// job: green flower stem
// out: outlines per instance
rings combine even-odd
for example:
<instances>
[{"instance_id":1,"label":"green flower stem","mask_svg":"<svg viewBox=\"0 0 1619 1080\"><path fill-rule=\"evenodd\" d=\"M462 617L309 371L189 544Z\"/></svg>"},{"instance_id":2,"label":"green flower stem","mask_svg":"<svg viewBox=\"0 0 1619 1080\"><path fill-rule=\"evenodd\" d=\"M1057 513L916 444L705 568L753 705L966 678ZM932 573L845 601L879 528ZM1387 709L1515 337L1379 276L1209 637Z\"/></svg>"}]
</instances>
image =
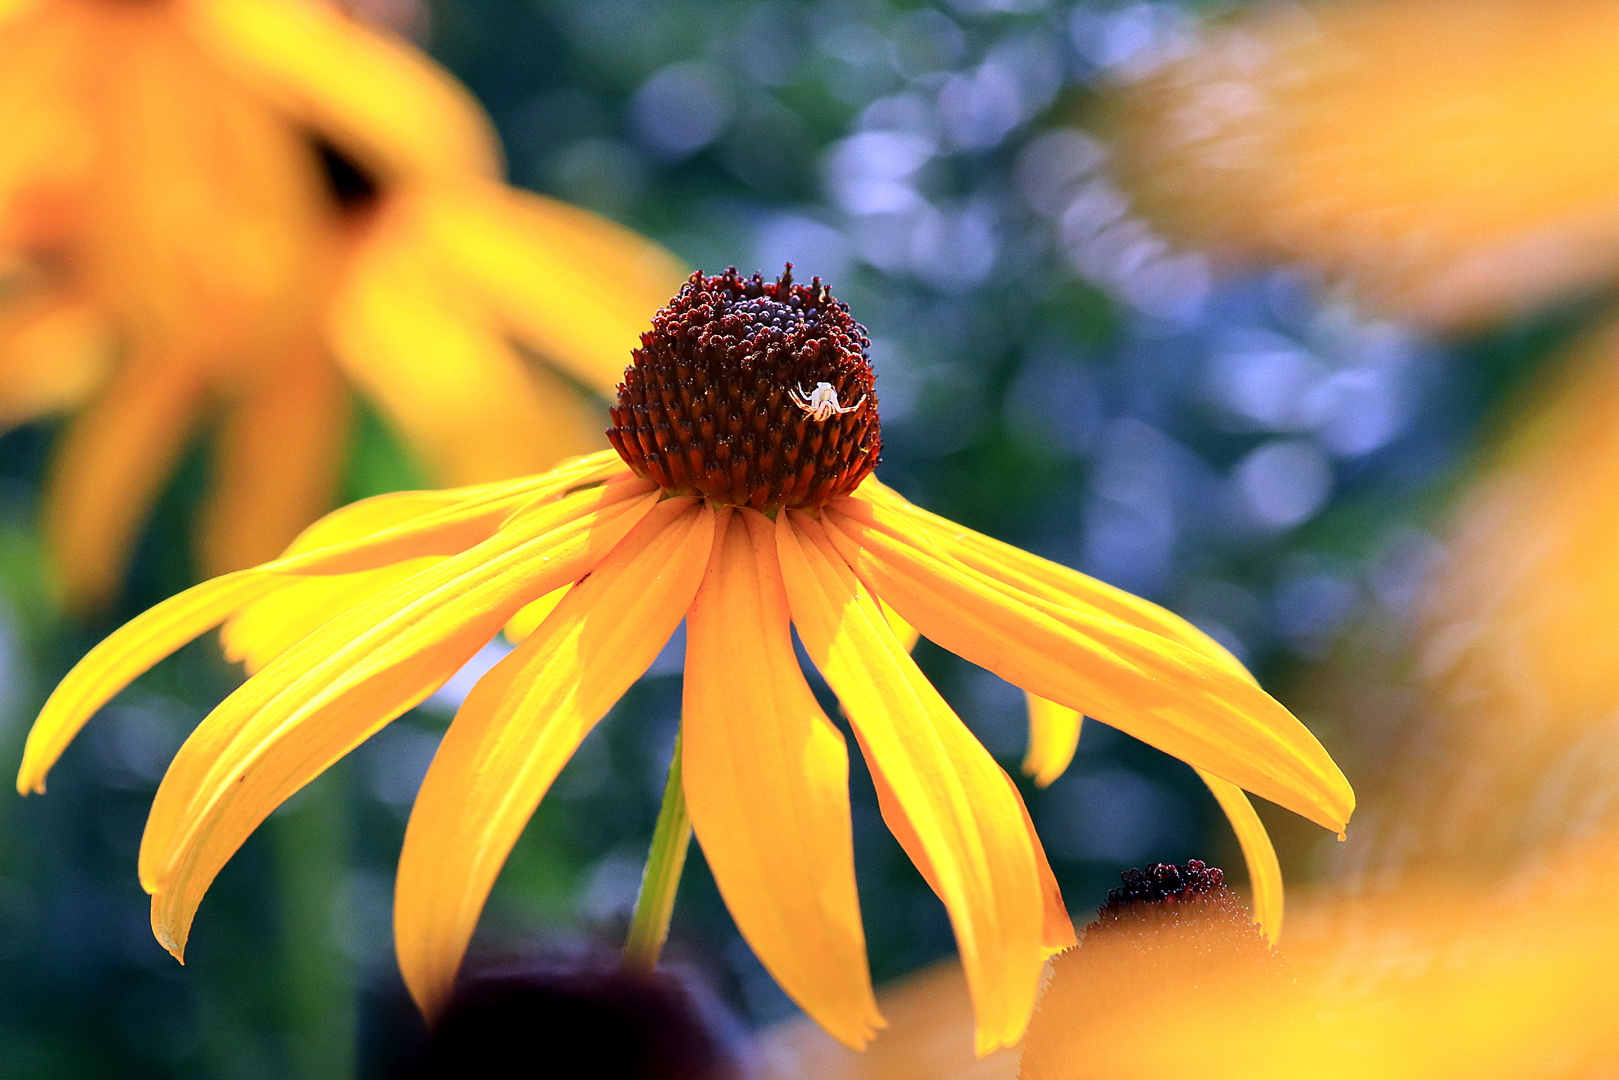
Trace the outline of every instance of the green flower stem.
<instances>
[{"instance_id":1,"label":"green flower stem","mask_svg":"<svg viewBox=\"0 0 1619 1080\"><path fill-rule=\"evenodd\" d=\"M347 805L349 770L340 766L307 787L298 802L270 820L284 926L283 1009L290 1074L305 1080L340 1080L354 1076L356 1017L354 965L339 946L333 916L350 862Z\"/></svg>"},{"instance_id":2,"label":"green flower stem","mask_svg":"<svg viewBox=\"0 0 1619 1080\"><path fill-rule=\"evenodd\" d=\"M622 955L622 967L629 972L649 974L654 970L667 937L673 908L691 837L691 826L683 790L681 736L677 735L662 801L635 909Z\"/></svg>"}]
</instances>

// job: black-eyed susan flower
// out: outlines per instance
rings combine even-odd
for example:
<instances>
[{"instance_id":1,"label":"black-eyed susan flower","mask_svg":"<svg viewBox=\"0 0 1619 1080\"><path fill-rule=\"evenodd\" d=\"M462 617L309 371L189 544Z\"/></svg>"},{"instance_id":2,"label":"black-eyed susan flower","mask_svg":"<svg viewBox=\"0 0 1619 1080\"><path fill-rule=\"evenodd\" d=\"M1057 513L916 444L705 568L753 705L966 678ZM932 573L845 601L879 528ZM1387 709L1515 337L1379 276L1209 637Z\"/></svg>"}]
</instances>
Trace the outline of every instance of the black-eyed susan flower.
<instances>
[{"instance_id":1,"label":"black-eyed susan flower","mask_svg":"<svg viewBox=\"0 0 1619 1080\"><path fill-rule=\"evenodd\" d=\"M221 866L274 807L371 734L431 693L503 626L518 620L523 641L476 685L449 728L421 788L405 835L394 908L397 951L407 986L430 1017L443 1007L493 881L527 820L580 742L686 620L685 719L664 820L683 844L680 798L737 926L786 992L835 1037L859 1047L882 1025L869 982L853 865L845 739L823 713L794 656L791 629L843 705L877 789L885 821L949 911L976 1011L979 1052L1015 1043L1029 1020L1044 959L1073 942L1073 929L1016 787L914 665L878 602L936 642L1048 700L1114 725L1229 782L1340 831L1354 806L1349 785L1315 738L1227 657L1156 608L927 514L874 480L881 434L865 333L824 287L727 274L692 278L656 316L620 386L608 450L527 479L452 491L387 495L342 509L310 527L279 560L202 583L127 624L89 654L54 693L30 736L18 788L39 791L51 762L95 710L151 663L226 619L226 646L256 672L187 739L158 790L139 861L159 941L180 956L201 897ZM649 872L645 891L678 876Z\"/></svg>"},{"instance_id":2,"label":"black-eyed susan flower","mask_svg":"<svg viewBox=\"0 0 1619 1080\"><path fill-rule=\"evenodd\" d=\"M593 447L625 353L648 311L674 288L682 272L652 244L580 210L503 186L499 146L485 115L460 85L415 49L309 0L14 0L0 13L0 424L77 409L55 452L42 514L52 556L70 605L94 604L117 589L133 537L186 442L209 421L216 434L211 495L200 516L199 556L210 574L266 560L330 505L354 390L376 403L439 483L462 484L531 473Z\"/></svg>"}]
</instances>

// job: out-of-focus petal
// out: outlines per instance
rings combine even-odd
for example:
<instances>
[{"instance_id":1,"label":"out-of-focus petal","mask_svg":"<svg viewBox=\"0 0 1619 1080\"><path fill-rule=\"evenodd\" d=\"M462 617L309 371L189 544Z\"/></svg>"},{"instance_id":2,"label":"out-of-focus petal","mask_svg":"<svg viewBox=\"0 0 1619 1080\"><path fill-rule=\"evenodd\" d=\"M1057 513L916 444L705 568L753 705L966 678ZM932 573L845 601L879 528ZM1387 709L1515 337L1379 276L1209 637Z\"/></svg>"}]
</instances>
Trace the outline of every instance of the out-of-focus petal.
<instances>
[{"instance_id":1,"label":"out-of-focus petal","mask_svg":"<svg viewBox=\"0 0 1619 1080\"><path fill-rule=\"evenodd\" d=\"M22 15L28 12L39 4L42 0L0 0L0 23L4 22Z\"/></svg>"},{"instance_id":2,"label":"out-of-focus petal","mask_svg":"<svg viewBox=\"0 0 1619 1080\"><path fill-rule=\"evenodd\" d=\"M498 142L489 121L470 94L450 75L413 46L350 20L332 6L307 0L194 0L184 6L192 32L227 59L234 71L299 119L372 166L406 179L481 176L498 179L502 169Z\"/></svg>"},{"instance_id":3,"label":"out-of-focus petal","mask_svg":"<svg viewBox=\"0 0 1619 1080\"><path fill-rule=\"evenodd\" d=\"M848 759L844 739L824 715L803 677L791 642L787 602L777 558L774 525L756 511L743 509L731 516L688 617L683 730L683 773L689 814L706 860L737 927L774 979L804 1011L846 1044L860 1049L883 1024L871 987L856 887L848 789Z\"/></svg>"},{"instance_id":4,"label":"out-of-focus petal","mask_svg":"<svg viewBox=\"0 0 1619 1080\"><path fill-rule=\"evenodd\" d=\"M817 521L789 511L777 520L778 551L793 621L810 656L844 704L873 771L891 791L890 809L905 822L894 830L903 843L909 836L926 859L918 862L949 911L978 1016L977 1050L981 1055L1018 1041L1030 1017L1044 957L1044 904L1037 846L1006 776L925 679L889 629L870 594L832 546Z\"/></svg>"},{"instance_id":5,"label":"out-of-focus petal","mask_svg":"<svg viewBox=\"0 0 1619 1080\"><path fill-rule=\"evenodd\" d=\"M233 611L285 583L285 579L255 571L246 571L205 581L154 606L110 634L81 659L51 694L30 731L18 777L18 793L45 792L45 776L72 738L99 708L155 663L223 621Z\"/></svg>"},{"instance_id":6,"label":"out-of-focus petal","mask_svg":"<svg viewBox=\"0 0 1619 1080\"><path fill-rule=\"evenodd\" d=\"M0 312L0 429L82 403L109 374L115 345L107 322L91 305L79 300L54 297L19 310Z\"/></svg>"},{"instance_id":7,"label":"out-of-focus petal","mask_svg":"<svg viewBox=\"0 0 1619 1080\"><path fill-rule=\"evenodd\" d=\"M654 507L655 495L607 503L603 491L593 490L562 500L468 551L435 564L328 623L293 646L227 698L193 732L174 759L154 799L140 853L140 880L153 895L153 932L169 951L181 957L195 908L217 872L259 823L280 803L385 724L429 695L496 634L506 619L528 600L589 572Z\"/></svg>"},{"instance_id":8,"label":"out-of-focus petal","mask_svg":"<svg viewBox=\"0 0 1619 1080\"><path fill-rule=\"evenodd\" d=\"M1611 278L1619 266L1619 116L1607 105L1619 95L1619 8L1599 0L1372 0L1265 9L1211 33L1199 48L1152 79L1120 92L1115 126L1117 165L1140 205L1182 236L1247 257L1304 259L1346 279L1366 296L1405 314L1437 324L1452 324L1544 302L1550 296Z\"/></svg>"},{"instance_id":9,"label":"out-of-focus petal","mask_svg":"<svg viewBox=\"0 0 1619 1080\"><path fill-rule=\"evenodd\" d=\"M551 618L477 683L453 721L421 786L408 826L399 865L394 919L397 954L406 985L425 1015L436 1018L449 996L463 955L495 879L514 843L556 776L588 732L650 664L687 612L710 558L715 522L714 511L688 497L661 502L561 603Z\"/></svg>"},{"instance_id":10,"label":"out-of-focus petal","mask_svg":"<svg viewBox=\"0 0 1619 1080\"><path fill-rule=\"evenodd\" d=\"M611 397L623 374L629 352L649 325L649 313L659 309L679 287L686 273L672 255L635 233L581 209L557 201L492 184L470 185L432 200L425 227L455 273L488 300L502 328L549 361L604 396Z\"/></svg>"},{"instance_id":11,"label":"out-of-focus petal","mask_svg":"<svg viewBox=\"0 0 1619 1080\"><path fill-rule=\"evenodd\" d=\"M131 362L76 419L56 446L43 498L42 525L67 606L82 610L102 602L118 590L138 528L186 440L202 400L202 388L192 374L148 357Z\"/></svg>"},{"instance_id":12,"label":"out-of-focus petal","mask_svg":"<svg viewBox=\"0 0 1619 1080\"><path fill-rule=\"evenodd\" d=\"M1029 721L1029 743L1022 766L1024 774L1032 777L1037 786L1045 788L1066 770L1077 750L1083 718L1080 712L1026 692Z\"/></svg>"},{"instance_id":13,"label":"out-of-focus petal","mask_svg":"<svg viewBox=\"0 0 1619 1080\"><path fill-rule=\"evenodd\" d=\"M1259 924L1273 945L1278 941L1282 929L1284 913L1284 896L1282 876L1276 852L1265 828L1246 795L1240 787L1201 770L1196 770L1220 804L1236 834L1249 872L1255 922Z\"/></svg>"},{"instance_id":14,"label":"out-of-focus petal","mask_svg":"<svg viewBox=\"0 0 1619 1080\"><path fill-rule=\"evenodd\" d=\"M1266 692L1225 665L1151 632L1009 590L936 551L930 544L882 527L878 516L861 513L872 504L849 498L825 511L828 537L858 574L931 640L1032 692L1109 724L1341 833L1354 806L1354 794L1341 772L1313 735Z\"/></svg>"},{"instance_id":15,"label":"out-of-focus petal","mask_svg":"<svg viewBox=\"0 0 1619 1080\"><path fill-rule=\"evenodd\" d=\"M1619 632L1619 425L1613 421L1619 397L1619 326L1611 323L1578 342L1560 362L1560 371L1510 424L1512 431L1465 494L1443 538L1444 557L1426 585L1420 630L1419 698L1412 711L1410 736L1445 763L1444 769L1424 768L1424 756L1408 755L1391 763L1386 822L1370 873L1409 872L1442 865L1464 872L1538 855L1562 841L1614 828L1619 819L1609 794L1619 789L1619 758L1614 754L1619 685L1610 669Z\"/></svg>"},{"instance_id":16,"label":"out-of-focus petal","mask_svg":"<svg viewBox=\"0 0 1619 1080\"><path fill-rule=\"evenodd\" d=\"M350 279L334 304L330 318L332 345L349 376L401 431L432 474L448 483L464 484L541 471L565 458L600 447L606 411L540 367L526 364L506 339L481 298L468 293L451 268L443 264L420 229L421 206L396 205L358 253Z\"/></svg>"},{"instance_id":17,"label":"out-of-focus petal","mask_svg":"<svg viewBox=\"0 0 1619 1080\"><path fill-rule=\"evenodd\" d=\"M203 572L210 577L271 560L332 503L349 420L349 398L337 370L314 348L292 356L228 412L216 437L209 497L202 508L198 549Z\"/></svg>"}]
</instances>

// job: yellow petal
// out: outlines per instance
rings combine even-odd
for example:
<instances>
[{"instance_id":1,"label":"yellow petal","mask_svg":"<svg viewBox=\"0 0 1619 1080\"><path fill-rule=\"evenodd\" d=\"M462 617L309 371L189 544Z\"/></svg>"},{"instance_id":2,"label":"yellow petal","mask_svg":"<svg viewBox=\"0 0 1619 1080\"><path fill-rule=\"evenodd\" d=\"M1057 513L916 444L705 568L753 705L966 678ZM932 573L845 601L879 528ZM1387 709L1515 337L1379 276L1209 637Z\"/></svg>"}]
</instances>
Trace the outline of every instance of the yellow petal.
<instances>
[{"instance_id":1,"label":"yellow petal","mask_svg":"<svg viewBox=\"0 0 1619 1080\"><path fill-rule=\"evenodd\" d=\"M731 516L688 617L683 732L683 773L689 814L706 860L738 929L779 985L813 1019L840 1041L859 1050L883 1025L871 987L856 887L848 788L848 759L844 739L823 713L803 677L793 647L772 522L746 508Z\"/></svg>"},{"instance_id":2,"label":"yellow petal","mask_svg":"<svg viewBox=\"0 0 1619 1080\"><path fill-rule=\"evenodd\" d=\"M1077 749L1083 718L1081 713L1030 693L1026 695L1029 717L1029 743L1022 766L1024 774L1032 777L1037 786L1046 787L1067 769Z\"/></svg>"},{"instance_id":3,"label":"yellow petal","mask_svg":"<svg viewBox=\"0 0 1619 1080\"><path fill-rule=\"evenodd\" d=\"M1201 770L1197 770L1223 809L1237 836L1249 872L1255 921L1259 924L1273 944L1278 941L1282 927L1284 912L1283 884L1278 859L1268 834L1249 800L1240 787Z\"/></svg>"},{"instance_id":4,"label":"yellow petal","mask_svg":"<svg viewBox=\"0 0 1619 1080\"><path fill-rule=\"evenodd\" d=\"M67 607L81 610L101 603L118 590L137 531L185 442L201 398L201 387L194 378L163 364L143 360L130 364L74 422L56 446L43 498L42 528Z\"/></svg>"},{"instance_id":5,"label":"yellow petal","mask_svg":"<svg viewBox=\"0 0 1619 1080\"><path fill-rule=\"evenodd\" d=\"M158 604L113 632L80 660L51 694L30 732L18 776L18 793L44 792L46 774L75 735L97 710L149 667L224 620L233 610L282 585L285 580L251 570L201 583Z\"/></svg>"},{"instance_id":6,"label":"yellow petal","mask_svg":"<svg viewBox=\"0 0 1619 1080\"><path fill-rule=\"evenodd\" d=\"M1002 776L1021 810L1023 822L1036 856L1040 887L1043 902L1042 947L1047 958L1074 946L1077 942L1075 927L1068 913L1059 887L1022 796L1014 781L1002 771Z\"/></svg>"},{"instance_id":7,"label":"yellow petal","mask_svg":"<svg viewBox=\"0 0 1619 1080\"><path fill-rule=\"evenodd\" d=\"M420 222L439 193L390 205L385 220L373 227L329 316L331 346L351 379L399 429L430 472L443 483L463 484L525 474L550 467L562 458L601 447L606 411L543 370L532 368L513 349L485 303L435 251ZM627 349L619 354L620 370L627 357Z\"/></svg>"},{"instance_id":8,"label":"yellow petal","mask_svg":"<svg viewBox=\"0 0 1619 1080\"><path fill-rule=\"evenodd\" d=\"M378 729L431 694L496 633L507 618L530 599L589 572L653 505L656 494L604 505L605 493L594 489L563 500L468 551L433 565L312 632L228 697L186 740L159 787L142 841L139 876L153 896L153 929L161 944L180 957L196 906L217 872L259 823L279 804Z\"/></svg>"},{"instance_id":9,"label":"yellow petal","mask_svg":"<svg viewBox=\"0 0 1619 1080\"><path fill-rule=\"evenodd\" d=\"M55 411L78 405L105 379L111 367L115 346L112 333L103 315L87 302L54 296L0 316L0 429Z\"/></svg>"},{"instance_id":10,"label":"yellow petal","mask_svg":"<svg viewBox=\"0 0 1619 1080\"><path fill-rule=\"evenodd\" d=\"M565 586L526 605L509 620L503 630L504 636L514 645L522 642L544 621L562 600L569 588Z\"/></svg>"},{"instance_id":11,"label":"yellow petal","mask_svg":"<svg viewBox=\"0 0 1619 1080\"><path fill-rule=\"evenodd\" d=\"M8 21L18 17L28 12L37 6L40 0L0 0L0 22Z\"/></svg>"},{"instance_id":12,"label":"yellow petal","mask_svg":"<svg viewBox=\"0 0 1619 1080\"><path fill-rule=\"evenodd\" d=\"M216 438L209 496L202 509L198 548L204 574L213 576L272 560L302 529L328 509L334 498L338 469L345 451L350 404L342 379L328 358L313 348L289 357L227 415Z\"/></svg>"},{"instance_id":13,"label":"yellow petal","mask_svg":"<svg viewBox=\"0 0 1619 1080\"><path fill-rule=\"evenodd\" d=\"M278 564L282 571L301 573L343 573L372 568L399 559L453 554L484 540L525 507L556 499L571 491L631 477L616 451L609 450L565 463L543 475L450 489L386 493L341 507L312 524L295 538Z\"/></svg>"},{"instance_id":14,"label":"yellow petal","mask_svg":"<svg viewBox=\"0 0 1619 1080\"><path fill-rule=\"evenodd\" d=\"M672 256L643 237L588 212L551 199L492 184L469 185L433 200L428 227L449 265L491 304L502 326L530 348L603 396L612 397L640 333L648 329L650 316L678 289L687 273Z\"/></svg>"},{"instance_id":15,"label":"yellow petal","mask_svg":"<svg viewBox=\"0 0 1619 1080\"><path fill-rule=\"evenodd\" d=\"M1019 807L1038 862L1040 888L1043 901L1042 945L1048 957L1074 945L1077 939L1056 879L1020 793L1011 778L1003 774ZM896 795L876 767L857 730L856 737L868 765L885 823L934 892L943 899L938 879L927 853Z\"/></svg>"},{"instance_id":16,"label":"yellow petal","mask_svg":"<svg viewBox=\"0 0 1619 1080\"><path fill-rule=\"evenodd\" d=\"M229 661L243 663L249 675L256 674L282 653L323 624L441 560L437 557L402 560L370 571L292 579L274 591L242 606L225 622L220 635L222 650Z\"/></svg>"},{"instance_id":17,"label":"yellow petal","mask_svg":"<svg viewBox=\"0 0 1619 1080\"><path fill-rule=\"evenodd\" d=\"M878 598L879 607L896 639L907 652L912 652L920 638L920 634L903 619L890 605Z\"/></svg>"},{"instance_id":18,"label":"yellow petal","mask_svg":"<svg viewBox=\"0 0 1619 1080\"><path fill-rule=\"evenodd\" d=\"M868 516L911 535L922 535L941 552L1002 585L1109 620L1125 623L1160 635L1212 658L1251 679L1251 675L1226 648L1183 618L1143 598L1011 545L964 527L913 504L870 476L860 486L855 499L872 507L843 507L856 516Z\"/></svg>"},{"instance_id":19,"label":"yellow petal","mask_svg":"<svg viewBox=\"0 0 1619 1080\"><path fill-rule=\"evenodd\" d=\"M302 539L292 545L296 553L261 567L267 571L296 574L343 574L373 569L405 559L457 554L532 514L549 512L561 496L555 474L501 485L491 485L480 494L376 530L372 533L305 549ZM657 486L620 468L621 476L605 483L565 487L570 492L588 487L601 490L609 503L654 491ZM415 506L431 506L435 500L403 498L359 517L366 518ZM347 532L354 521L346 518L320 531L327 537Z\"/></svg>"},{"instance_id":20,"label":"yellow petal","mask_svg":"<svg viewBox=\"0 0 1619 1080\"><path fill-rule=\"evenodd\" d=\"M236 76L246 79L292 115L387 177L428 178L498 177L502 173L498 141L479 105L453 77L408 43L370 29L327 4L298 0L200 0L179 7L192 33L223 58Z\"/></svg>"},{"instance_id":21,"label":"yellow petal","mask_svg":"<svg viewBox=\"0 0 1619 1080\"><path fill-rule=\"evenodd\" d=\"M874 505L848 498L824 511L830 539L858 574L928 638L1037 695L1077 710L1341 833L1353 808L1354 795L1339 769L1312 734L1267 693L1226 665L1149 631L1102 619L1008 588L939 553L924 540L914 540L879 526L880 514L864 513Z\"/></svg>"},{"instance_id":22,"label":"yellow petal","mask_svg":"<svg viewBox=\"0 0 1619 1080\"><path fill-rule=\"evenodd\" d=\"M709 560L715 525L715 513L694 499L665 499L585 580L569 592L551 618L476 684L452 723L423 782L408 825L399 864L394 919L397 955L406 985L425 1015L435 1019L449 996L462 957L496 876L530 816L584 736L650 664L687 612Z\"/></svg>"},{"instance_id":23,"label":"yellow petal","mask_svg":"<svg viewBox=\"0 0 1619 1080\"><path fill-rule=\"evenodd\" d=\"M873 769L892 792L891 809L906 822L894 831L904 841L908 834L924 858L918 862L948 910L978 1016L976 1046L980 1055L1019 1040L1031 1014L1044 957L1044 907L1037 849L1005 774L938 695L893 636L869 592L837 554L817 522L794 512L779 515L776 528L779 558L793 621L806 650L844 705Z\"/></svg>"}]
</instances>

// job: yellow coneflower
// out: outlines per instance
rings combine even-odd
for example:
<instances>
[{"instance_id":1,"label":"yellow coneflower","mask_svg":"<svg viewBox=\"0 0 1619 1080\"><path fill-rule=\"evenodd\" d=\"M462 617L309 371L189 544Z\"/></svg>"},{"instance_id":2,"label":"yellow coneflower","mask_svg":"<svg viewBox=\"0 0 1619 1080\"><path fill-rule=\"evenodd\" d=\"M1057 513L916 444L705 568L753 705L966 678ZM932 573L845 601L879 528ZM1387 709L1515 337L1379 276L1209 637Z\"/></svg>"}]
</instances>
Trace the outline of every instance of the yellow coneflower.
<instances>
[{"instance_id":1,"label":"yellow coneflower","mask_svg":"<svg viewBox=\"0 0 1619 1080\"><path fill-rule=\"evenodd\" d=\"M1226 658L1166 636L1158 610L930 516L874 481L881 437L865 332L817 280L808 285L696 274L658 314L624 374L608 436L614 448L528 479L455 491L384 496L342 509L309 528L280 560L206 582L136 618L92 651L55 691L30 736L18 788L38 791L59 752L95 710L155 660L239 612L227 634L257 672L206 719L177 754L154 801L139 860L158 939L180 956L198 903L221 866L274 807L394 717L422 700L529 604L548 609L514 651L479 682L452 722L418 795L401 854L395 911L397 952L407 985L428 1016L442 1008L498 870L544 793L586 734L651 662L683 618L687 624L684 720L653 862L679 850L687 834L681 801L739 930L787 993L838 1039L859 1047L882 1025L870 987L854 880L845 741L820 709L794 657L790 627L842 703L875 783L886 823L948 909L975 1005L979 1053L1016 1042L1028 1021L1045 958L1073 942L1073 929L1016 787L921 674L886 621L877 597L928 638L1044 698L1107 722L1214 775L1339 831L1354 807L1351 788L1313 735ZM642 909L666 903L674 879L658 862L643 887Z\"/></svg>"},{"instance_id":2,"label":"yellow coneflower","mask_svg":"<svg viewBox=\"0 0 1619 1080\"><path fill-rule=\"evenodd\" d=\"M644 313L673 290L681 271L655 246L583 211L503 186L498 142L485 116L462 87L418 51L308 0L18 0L0 7L0 267L0 424L80 407L55 453L43 510L47 539L69 604L84 607L116 591L134 535L187 439L209 418L218 417L211 495L202 512L198 554L211 574L266 560L329 506L348 424L350 386L376 403L440 483L461 484L531 473L595 446L604 410L576 387L609 396Z\"/></svg>"}]
</instances>

